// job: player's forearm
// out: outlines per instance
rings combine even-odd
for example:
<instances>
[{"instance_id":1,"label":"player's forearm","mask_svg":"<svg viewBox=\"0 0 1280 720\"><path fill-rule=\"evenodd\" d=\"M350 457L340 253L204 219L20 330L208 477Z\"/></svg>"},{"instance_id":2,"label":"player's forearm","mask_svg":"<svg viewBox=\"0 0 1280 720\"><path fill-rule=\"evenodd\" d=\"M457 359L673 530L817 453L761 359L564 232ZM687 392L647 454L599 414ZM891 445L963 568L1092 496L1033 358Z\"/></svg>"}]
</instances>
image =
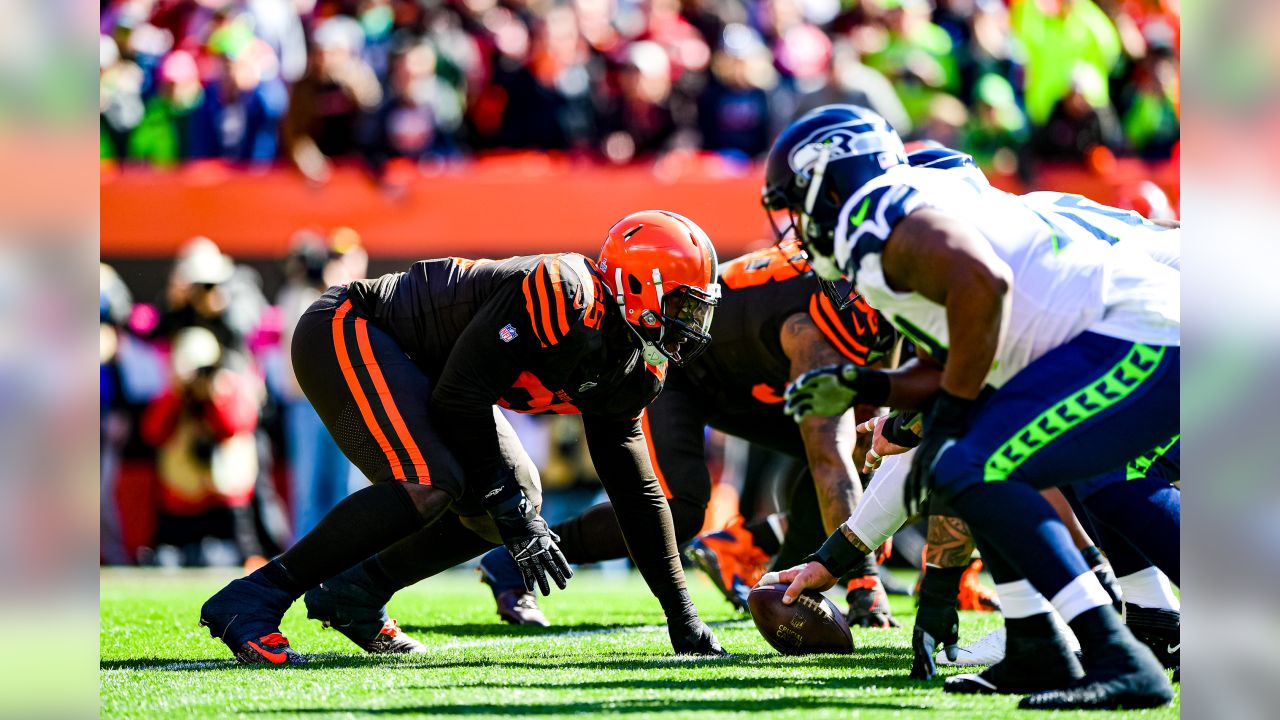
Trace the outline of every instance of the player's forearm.
<instances>
[{"instance_id":1,"label":"player's forearm","mask_svg":"<svg viewBox=\"0 0 1280 720\"><path fill-rule=\"evenodd\" d=\"M887 371L890 381L890 390L885 405L893 409L914 410L924 407L939 389L942 379L942 371L938 368L924 364L914 359L895 370Z\"/></svg>"},{"instance_id":2,"label":"player's forearm","mask_svg":"<svg viewBox=\"0 0 1280 720\"><path fill-rule=\"evenodd\" d=\"M676 543L669 507L655 478L641 488L615 489L609 492L629 554L652 593L659 602L668 618L683 616L693 610L686 589L686 583Z\"/></svg>"},{"instance_id":3,"label":"player's forearm","mask_svg":"<svg viewBox=\"0 0 1280 720\"><path fill-rule=\"evenodd\" d=\"M861 497L861 487L859 482L855 482L850 473L851 469L834 467L830 465L814 467L810 465L817 493L825 531L828 534L834 532L853 512Z\"/></svg>"},{"instance_id":4,"label":"player's forearm","mask_svg":"<svg viewBox=\"0 0 1280 720\"><path fill-rule=\"evenodd\" d=\"M836 417L825 417L815 416L804 419L800 424L802 439L806 449L807 459L817 493L825 530L829 534L835 531L844 520L850 516L861 494L861 486L853 462L853 447L850 441L854 435L854 420L852 412Z\"/></svg>"},{"instance_id":5,"label":"player's forearm","mask_svg":"<svg viewBox=\"0 0 1280 720\"><path fill-rule=\"evenodd\" d=\"M628 553L669 619L695 613L687 592L670 509L650 462L647 445L639 421L624 423L587 416L583 422L590 454L612 504Z\"/></svg>"}]
</instances>

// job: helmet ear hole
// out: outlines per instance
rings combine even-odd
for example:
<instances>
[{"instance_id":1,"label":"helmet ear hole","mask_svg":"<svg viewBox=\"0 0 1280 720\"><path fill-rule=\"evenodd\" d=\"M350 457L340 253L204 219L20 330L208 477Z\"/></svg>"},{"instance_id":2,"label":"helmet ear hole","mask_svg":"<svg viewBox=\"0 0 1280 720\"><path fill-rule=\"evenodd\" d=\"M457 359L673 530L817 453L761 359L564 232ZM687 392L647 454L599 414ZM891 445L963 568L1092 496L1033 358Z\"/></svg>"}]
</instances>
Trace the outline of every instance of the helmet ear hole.
<instances>
[{"instance_id":1,"label":"helmet ear hole","mask_svg":"<svg viewBox=\"0 0 1280 720\"><path fill-rule=\"evenodd\" d=\"M640 294L643 290L643 286L640 280L635 275L628 275L628 283L629 291L633 294Z\"/></svg>"}]
</instances>

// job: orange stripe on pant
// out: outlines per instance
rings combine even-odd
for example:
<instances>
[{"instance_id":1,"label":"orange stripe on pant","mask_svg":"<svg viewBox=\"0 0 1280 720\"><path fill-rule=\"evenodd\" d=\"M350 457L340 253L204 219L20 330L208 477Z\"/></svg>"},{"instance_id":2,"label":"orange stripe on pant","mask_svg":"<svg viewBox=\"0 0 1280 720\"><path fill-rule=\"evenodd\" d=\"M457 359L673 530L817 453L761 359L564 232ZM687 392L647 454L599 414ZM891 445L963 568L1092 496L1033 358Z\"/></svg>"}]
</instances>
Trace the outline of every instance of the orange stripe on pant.
<instances>
[{"instance_id":1,"label":"orange stripe on pant","mask_svg":"<svg viewBox=\"0 0 1280 720\"><path fill-rule=\"evenodd\" d=\"M337 358L348 387L356 401L366 425L388 459L394 478L402 481L406 479L400 460L374 417L372 409L356 375L345 345L345 331L343 323L351 307L350 301L346 299L335 311L333 322L333 334Z\"/></svg>"},{"instance_id":2,"label":"orange stripe on pant","mask_svg":"<svg viewBox=\"0 0 1280 720\"><path fill-rule=\"evenodd\" d=\"M655 446L652 439L648 414L647 410L641 413L642 427L651 461L652 466L662 491L666 499L670 500L673 496L668 486L659 464Z\"/></svg>"},{"instance_id":3,"label":"orange stripe on pant","mask_svg":"<svg viewBox=\"0 0 1280 720\"><path fill-rule=\"evenodd\" d=\"M430 475L428 467L418 447L414 441L396 405L372 350L367 327L367 320L358 317L355 322L357 342L361 354L385 412L391 422L396 434L402 445L407 451L416 472L419 484L430 485Z\"/></svg>"}]
</instances>

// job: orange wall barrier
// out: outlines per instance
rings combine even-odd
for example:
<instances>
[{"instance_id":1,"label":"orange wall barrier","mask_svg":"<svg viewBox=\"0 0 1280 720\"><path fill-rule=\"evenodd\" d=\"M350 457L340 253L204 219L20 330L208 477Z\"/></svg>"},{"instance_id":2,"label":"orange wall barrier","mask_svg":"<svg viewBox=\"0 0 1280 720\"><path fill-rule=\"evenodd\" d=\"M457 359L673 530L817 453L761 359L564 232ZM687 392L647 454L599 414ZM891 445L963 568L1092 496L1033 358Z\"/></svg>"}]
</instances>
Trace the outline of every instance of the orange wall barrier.
<instances>
[{"instance_id":1,"label":"orange wall barrier","mask_svg":"<svg viewBox=\"0 0 1280 720\"><path fill-rule=\"evenodd\" d=\"M299 229L350 226L360 232L372 257L415 258L448 254L503 255L542 250L577 250L594 253L607 228L623 215L639 209L662 208L688 215L709 233L726 259L770 236L759 202L762 168L731 165L716 157L692 156L665 159L654 166L602 167L534 153L483 158L430 176L411 170L409 179L393 191L378 186L357 166L338 167L326 186L311 186L287 168L250 172L202 162L168 172L139 168L104 168L101 185L101 255L107 259L166 257L187 238L206 234L239 259L281 257L287 249L290 237ZM1043 168L1037 184L1043 188L1082 193L1102 202L1115 202L1120 191L1140 178L1150 178L1166 189L1176 203L1178 181L1176 164L1147 165L1136 161L1123 161L1103 178L1076 166ZM1023 189L1014 179L997 178L995 184L1015 192Z\"/></svg>"}]
</instances>

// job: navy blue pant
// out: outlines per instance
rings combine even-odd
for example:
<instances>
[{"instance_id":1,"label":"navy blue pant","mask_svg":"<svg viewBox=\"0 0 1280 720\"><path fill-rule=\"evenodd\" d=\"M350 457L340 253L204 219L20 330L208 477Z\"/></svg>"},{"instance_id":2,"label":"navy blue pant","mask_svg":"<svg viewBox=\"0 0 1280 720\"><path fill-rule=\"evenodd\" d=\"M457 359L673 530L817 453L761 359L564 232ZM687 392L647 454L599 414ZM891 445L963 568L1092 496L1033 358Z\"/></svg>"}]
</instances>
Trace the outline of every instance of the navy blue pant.
<instances>
[{"instance_id":1,"label":"navy blue pant","mask_svg":"<svg viewBox=\"0 0 1280 720\"><path fill-rule=\"evenodd\" d=\"M1038 359L987 398L974 413L968 432L940 455L933 469L934 492L956 509L983 545L1003 558L1044 595L1051 598L1076 576L1089 570L1051 506L1039 494L1038 489L1071 484L1125 469L1129 462L1168 441L1179 432L1179 348L1147 346L1087 332Z\"/></svg>"}]
</instances>

